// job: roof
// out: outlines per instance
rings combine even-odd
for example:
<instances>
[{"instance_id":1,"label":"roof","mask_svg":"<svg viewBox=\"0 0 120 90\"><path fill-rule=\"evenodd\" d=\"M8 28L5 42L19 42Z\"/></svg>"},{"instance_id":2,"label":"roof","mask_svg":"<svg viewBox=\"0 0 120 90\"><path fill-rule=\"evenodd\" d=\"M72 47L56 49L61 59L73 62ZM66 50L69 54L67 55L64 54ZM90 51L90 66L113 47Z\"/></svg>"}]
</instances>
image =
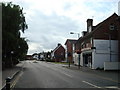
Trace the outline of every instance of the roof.
<instances>
[{"instance_id":1,"label":"roof","mask_svg":"<svg viewBox=\"0 0 120 90\"><path fill-rule=\"evenodd\" d=\"M97 31L98 31L98 27L99 28L109 19L114 16L118 16L117 17L119 16L115 13L113 14L109 17L95 26L93 26L93 30L89 33L87 33L84 37L77 39L80 41L85 39L91 36Z\"/></svg>"},{"instance_id":2,"label":"roof","mask_svg":"<svg viewBox=\"0 0 120 90\"><path fill-rule=\"evenodd\" d=\"M64 48L60 43L52 52L52 53L56 51L58 48L63 47Z\"/></svg>"},{"instance_id":3,"label":"roof","mask_svg":"<svg viewBox=\"0 0 120 90\"><path fill-rule=\"evenodd\" d=\"M75 39L67 39L65 43L65 45L66 45L68 41L73 44L77 42L77 40Z\"/></svg>"}]
</instances>

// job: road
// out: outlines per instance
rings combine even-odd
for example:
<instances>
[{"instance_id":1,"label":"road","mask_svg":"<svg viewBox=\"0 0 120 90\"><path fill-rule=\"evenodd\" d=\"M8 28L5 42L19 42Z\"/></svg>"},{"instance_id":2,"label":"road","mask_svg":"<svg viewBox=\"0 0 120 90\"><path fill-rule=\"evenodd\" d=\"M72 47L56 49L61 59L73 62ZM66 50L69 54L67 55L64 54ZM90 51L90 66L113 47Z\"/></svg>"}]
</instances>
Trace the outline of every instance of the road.
<instances>
[{"instance_id":1,"label":"road","mask_svg":"<svg viewBox=\"0 0 120 90\"><path fill-rule=\"evenodd\" d=\"M98 76L94 74L90 74L85 72L79 71L81 70L73 70L63 67L62 66L62 65L45 62L39 61L36 62L32 61L26 61L24 65L24 67L22 71L16 79L16 80L13 84L15 89L16 88L101 88L112 87L116 87L118 84L116 82L109 80L107 80Z\"/></svg>"}]
</instances>

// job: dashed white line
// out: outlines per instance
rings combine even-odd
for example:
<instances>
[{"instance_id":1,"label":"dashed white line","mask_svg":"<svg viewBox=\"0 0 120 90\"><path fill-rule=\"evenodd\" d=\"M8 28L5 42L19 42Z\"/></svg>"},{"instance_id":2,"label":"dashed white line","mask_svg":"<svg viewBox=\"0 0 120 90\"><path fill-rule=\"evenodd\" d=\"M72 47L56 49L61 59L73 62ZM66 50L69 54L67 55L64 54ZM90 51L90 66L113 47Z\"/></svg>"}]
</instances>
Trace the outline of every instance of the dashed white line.
<instances>
[{"instance_id":1,"label":"dashed white line","mask_svg":"<svg viewBox=\"0 0 120 90\"><path fill-rule=\"evenodd\" d=\"M72 76L63 71L61 71L59 72L67 76L72 78ZM58 71L58 69L52 68L50 68L56 71Z\"/></svg>"},{"instance_id":2,"label":"dashed white line","mask_svg":"<svg viewBox=\"0 0 120 90\"><path fill-rule=\"evenodd\" d=\"M72 76L68 74L63 71L61 71L59 72L67 76L72 78ZM45 66L56 71L58 71L58 69L56 68L52 68L49 66Z\"/></svg>"},{"instance_id":3,"label":"dashed white line","mask_svg":"<svg viewBox=\"0 0 120 90\"><path fill-rule=\"evenodd\" d=\"M61 72L67 76L71 77L72 79L72 76L64 72Z\"/></svg>"},{"instance_id":4,"label":"dashed white line","mask_svg":"<svg viewBox=\"0 0 120 90\"><path fill-rule=\"evenodd\" d=\"M100 87L95 85L86 81L81 81L87 84L97 88L102 88Z\"/></svg>"}]
</instances>

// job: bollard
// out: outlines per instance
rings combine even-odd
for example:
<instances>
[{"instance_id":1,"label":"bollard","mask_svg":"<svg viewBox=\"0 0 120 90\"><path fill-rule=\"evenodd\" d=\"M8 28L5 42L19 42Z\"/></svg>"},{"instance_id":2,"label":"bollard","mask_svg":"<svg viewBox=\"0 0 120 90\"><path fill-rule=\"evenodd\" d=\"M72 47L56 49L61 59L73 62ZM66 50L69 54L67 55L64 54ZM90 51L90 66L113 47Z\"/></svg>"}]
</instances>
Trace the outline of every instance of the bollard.
<instances>
[{"instance_id":1,"label":"bollard","mask_svg":"<svg viewBox=\"0 0 120 90\"><path fill-rule=\"evenodd\" d=\"M6 90L10 90L10 85L11 79L12 78L8 77L6 79Z\"/></svg>"}]
</instances>

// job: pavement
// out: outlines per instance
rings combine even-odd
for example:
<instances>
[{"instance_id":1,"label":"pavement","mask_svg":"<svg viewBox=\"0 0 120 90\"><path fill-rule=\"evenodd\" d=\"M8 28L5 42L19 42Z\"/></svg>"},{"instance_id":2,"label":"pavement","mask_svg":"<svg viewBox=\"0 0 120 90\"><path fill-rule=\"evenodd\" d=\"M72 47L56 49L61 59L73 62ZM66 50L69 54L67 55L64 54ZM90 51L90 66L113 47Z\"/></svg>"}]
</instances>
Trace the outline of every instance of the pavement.
<instances>
[{"instance_id":1,"label":"pavement","mask_svg":"<svg viewBox=\"0 0 120 90\"><path fill-rule=\"evenodd\" d=\"M62 66L72 70L75 70L83 72L90 74L94 74L100 77L110 80L117 82L118 82L118 83L120 87L120 71L118 71L112 70L114 71L110 70L106 71L102 70L99 70L91 69L87 67L82 67L78 68L78 66L73 64L71 64L70 67L68 65L64 65Z\"/></svg>"},{"instance_id":2,"label":"pavement","mask_svg":"<svg viewBox=\"0 0 120 90\"><path fill-rule=\"evenodd\" d=\"M15 66L12 68L6 69L2 71L2 84L1 84L3 88L5 86L6 78L8 77L12 78L16 76L14 75L17 75L19 73L23 66L25 62L24 61L20 61L20 63L19 63Z\"/></svg>"},{"instance_id":3,"label":"pavement","mask_svg":"<svg viewBox=\"0 0 120 90\"><path fill-rule=\"evenodd\" d=\"M87 67L80 67L80 69L77 67L79 66L71 65L69 68L68 65L62 64L62 68L63 67L73 70L76 70L90 74L94 74L103 78L107 79L111 80L110 79L116 82L118 82L118 85L120 85L120 80L119 75L120 77L120 72L118 71L111 71L97 70L93 70ZM7 69L3 71L2 72L2 86L6 85L5 84L5 80L7 77L11 77L11 78L15 76L21 69L24 65L25 62L23 61L21 62L14 67L9 69Z\"/></svg>"}]
</instances>

